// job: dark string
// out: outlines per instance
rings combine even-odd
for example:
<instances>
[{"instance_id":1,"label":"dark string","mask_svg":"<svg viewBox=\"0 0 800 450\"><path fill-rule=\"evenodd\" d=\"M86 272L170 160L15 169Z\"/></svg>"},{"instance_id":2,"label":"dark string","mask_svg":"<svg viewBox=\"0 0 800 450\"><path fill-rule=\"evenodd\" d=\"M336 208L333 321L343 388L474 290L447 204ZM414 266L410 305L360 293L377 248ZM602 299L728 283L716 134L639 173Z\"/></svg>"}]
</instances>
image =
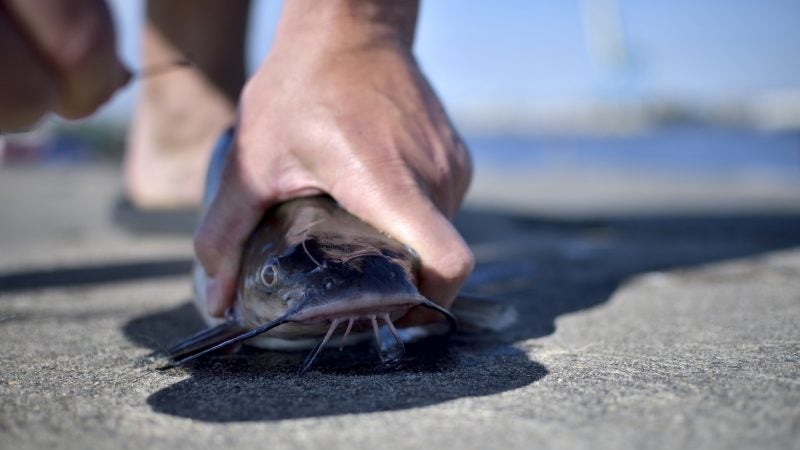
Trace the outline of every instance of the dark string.
<instances>
[{"instance_id":1,"label":"dark string","mask_svg":"<svg viewBox=\"0 0 800 450\"><path fill-rule=\"evenodd\" d=\"M179 59L162 63L157 63L143 67L138 70L133 72L133 79L138 79L147 78L160 75L188 67L193 66L192 62L187 59Z\"/></svg>"}]
</instances>

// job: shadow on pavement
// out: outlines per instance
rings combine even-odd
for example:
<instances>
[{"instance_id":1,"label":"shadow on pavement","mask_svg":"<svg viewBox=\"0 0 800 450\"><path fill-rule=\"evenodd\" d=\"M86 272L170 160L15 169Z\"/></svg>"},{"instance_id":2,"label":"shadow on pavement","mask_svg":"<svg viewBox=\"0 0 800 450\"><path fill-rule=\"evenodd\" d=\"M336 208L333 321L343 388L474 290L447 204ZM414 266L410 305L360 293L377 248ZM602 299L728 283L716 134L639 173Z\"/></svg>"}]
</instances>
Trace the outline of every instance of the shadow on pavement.
<instances>
[{"instance_id":1,"label":"shadow on pavement","mask_svg":"<svg viewBox=\"0 0 800 450\"><path fill-rule=\"evenodd\" d=\"M192 376L152 394L147 401L156 412L211 422L268 421L397 410L422 407L464 397L488 395L526 386L545 376L548 372L543 365L529 360L523 352L508 345L495 344L467 345L439 339L426 341L409 347L406 356L399 365L391 367L380 366L375 351L367 344L348 348L341 352L331 349L323 353L314 369L301 377L296 374L307 352L277 352L246 350L240 354L206 359L180 370L188 370Z\"/></svg>"},{"instance_id":2,"label":"shadow on pavement","mask_svg":"<svg viewBox=\"0 0 800 450\"><path fill-rule=\"evenodd\" d=\"M513 303L520 313L521 319L508 337L514 341L544 336L554 332L556 319L561 315L593 307L608 300L621 284L636 275L654 271L679 269L800 246L800 215L775 216L653 217L634 217L592 220L549 220L510 214L473 211L465 211L455 222L470 243L479 264L464 290L503 299Z\"/></svg>"},{"instance_id":3,"label":"shadow on pavement","mask_svg":"<svg viewBox=\"0 0 800 450\"><path fill-rule=\"evenodd\" d=\"M283 353L249 350L241 354L208 358L178 370L188 370L192 376L152 394L147 401L158 412L212 422L276 420L395 410L430 405L459 398L494 394L526 386L547 375L547 369L514 346L516 342L552 334L558 316L603 304L630 277L646 272L687 267L766 252L800 245L800 216L770 217L707 217L629 218L583 221L543 220L533 217L467 210L456 221L475 251L479 265L465 289L470 292L498 297L513 304L521 314L517 323L506 332L472 341L456 337L450 340L428 340L411 346L403 363L391 368L376 368L377 355L368 345L324 352L313 370L300 378L295 375L306 353ZM189 303L183 306L133 319L123 329L132 342L154 349L167 346L203 327Z\"/></svg>"},{"instance_id":4,"label":"shadow on pavement","mask_svg":"<svg viewBox=\"0 0 800 450\"><path fill-rule=\"evenodd\" d=\"M69 287L138 280L170 277L190 273L192 261L186 258L123 262L118 261L73 267L67 267L20 271L7 273L0 273L0 293L5 292L62 287Z\"/></svg>"}]
</instances>

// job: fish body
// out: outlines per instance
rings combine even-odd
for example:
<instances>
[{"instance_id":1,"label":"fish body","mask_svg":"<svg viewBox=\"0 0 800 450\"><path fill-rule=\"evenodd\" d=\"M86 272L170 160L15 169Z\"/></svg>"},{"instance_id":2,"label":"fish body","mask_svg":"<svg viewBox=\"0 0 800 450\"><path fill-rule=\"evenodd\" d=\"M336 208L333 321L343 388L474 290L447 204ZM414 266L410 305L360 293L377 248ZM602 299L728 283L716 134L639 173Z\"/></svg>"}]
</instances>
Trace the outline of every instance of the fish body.
<instances>
[{"instance_id":1,"label":"fish body","mask_svg":"<svg viewBox=\"0 0 800 450\"><path fill-rule=\"evenodd\" d=\"M170 350L174 363L178 364L241 342L272 349L294 349L316 347L313 357L331 340L337 330L343 331L342 340L350 334L363 336L372 331L378 339L378 326L387 326L402 347L402 342L392 322L403 316L411 307L422 306L439 311L455 326L455 319L450 313L421 295L417 288L418 258L413 250L350 214L328 196L319 195L291 200L275 206L267 212L244 245L235 302L224 319L211 318L206 312L204 293L207 277L200 264L195 264L194 275L196 307L211 327L185 340ZM219 141L213 153L207 177L204 203L207 208L218 187L223 165L232 137L230 130ZM314 361L312 356L305 369Z\"/></svg>"}]
</instances>

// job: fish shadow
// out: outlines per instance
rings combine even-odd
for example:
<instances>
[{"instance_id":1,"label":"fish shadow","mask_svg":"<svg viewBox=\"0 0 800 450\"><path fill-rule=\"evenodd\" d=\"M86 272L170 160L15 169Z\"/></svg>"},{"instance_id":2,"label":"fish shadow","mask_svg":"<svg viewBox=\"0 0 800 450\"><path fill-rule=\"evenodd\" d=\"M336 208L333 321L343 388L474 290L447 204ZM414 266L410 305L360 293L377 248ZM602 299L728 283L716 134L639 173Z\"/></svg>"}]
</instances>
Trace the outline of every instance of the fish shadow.
<instances>
[{"instance_id":1,"label":"fish shadow","mask_svg":"<svg viewBox=\"0 0 800 450\"><path fill-rule=\"evenodd\" d=\"M236 354L208 357L178 368L169 369L164 373L191 376L152 394L146 401L156 412L210 422L272 421L289 419L378 412L422 407L460 398L489 395L529 385L547 375L547 370L542 364L530 360L525 353L502 339L471 342L439 337L407 345L403 358L391 364L381 364L376 350L368 342L340 350L328 349L321 353L312 370L303 375L297 375L307 352L277 352L246 348ZM181 306L136 318L125 325L124 332L133 343L158 350L154 337L164 338L164 342L174 342L203 327L191 302Z\"/></svg>"},{"instance_id":2,"label":"fish shadow","mask_svg":"<svg viewBox=\"0 0 800 450\"><path fill-rule=\"evenodd\" d=\"M246 350L243 354L212 357L169 372L192 375L151 395L146 401L155 411L171 415L211 422L268 421L398 410L427 406L461 398L490 395L525 387L547 376L548 368L530 358L518 343L525 341L526 350L537 344L529 340L553 334L558 317L606 303L617 289L633 277L648 272L689 268L704 264L800 246L800 216L629 217L591 220L550 220L500 212L466 210L455 222L472 247L480 264L464 289L470 292L498 298L513 305L520 315L516 323L504 332L472 338L431 339L409 346L406 358L394 366L379 366L376 352L367 344L339 351L326 349L308 374L296 376L306 353ZM153 313L132 320L125 327L125 333L132 342L154 349L174 343L204 326L188 303L177 308Z\"/></svg>"}]
</instances>

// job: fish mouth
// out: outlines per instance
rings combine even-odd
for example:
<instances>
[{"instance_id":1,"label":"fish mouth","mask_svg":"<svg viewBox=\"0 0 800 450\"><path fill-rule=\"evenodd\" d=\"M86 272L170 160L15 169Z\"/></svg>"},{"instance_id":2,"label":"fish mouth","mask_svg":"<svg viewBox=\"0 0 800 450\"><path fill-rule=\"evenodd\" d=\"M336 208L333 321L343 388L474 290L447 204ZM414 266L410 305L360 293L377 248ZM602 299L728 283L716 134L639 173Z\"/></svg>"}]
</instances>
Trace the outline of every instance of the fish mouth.
<instances>
[{"instance_id":1,"label":"fish mouth","mask_svg":"<svg viewBox=\"0 0 800 450\"><path fill-rule=\"evenodd\" d=\"M337 319L358 318L368 318L375 316L400 312L404 313L412 307L419 306L431 309L443 315L454 329L458 326L455 318L449 311L421 295L416 295L405 295L393 297L379 296L363 296L356 299L351 299L346 302L330 302L326 304L309 307L302 304L294 308L281 318L289 322L293 322L305 325L316 325L329 323Z\"/></svg>"},{"instance_id":2,"label":"fish mouth","mask_svg":"<svg viewBox=\"0 0 800 450\"><path fill-rule=\"evenodd\" d=\"M336 320L345 320L351 318L356 320L363 319L368 319L372 316L382 316L386 314L400 316L413 307L422 304L424 297L407 295L397 297L365 296L355 299L349 299L345 302L332 301L327 304L309 307L301 305L294 308L294 312L290 312L287 317L289 321L304 325L315 325L326 324Z\"/></svg>"}]
</instances>

